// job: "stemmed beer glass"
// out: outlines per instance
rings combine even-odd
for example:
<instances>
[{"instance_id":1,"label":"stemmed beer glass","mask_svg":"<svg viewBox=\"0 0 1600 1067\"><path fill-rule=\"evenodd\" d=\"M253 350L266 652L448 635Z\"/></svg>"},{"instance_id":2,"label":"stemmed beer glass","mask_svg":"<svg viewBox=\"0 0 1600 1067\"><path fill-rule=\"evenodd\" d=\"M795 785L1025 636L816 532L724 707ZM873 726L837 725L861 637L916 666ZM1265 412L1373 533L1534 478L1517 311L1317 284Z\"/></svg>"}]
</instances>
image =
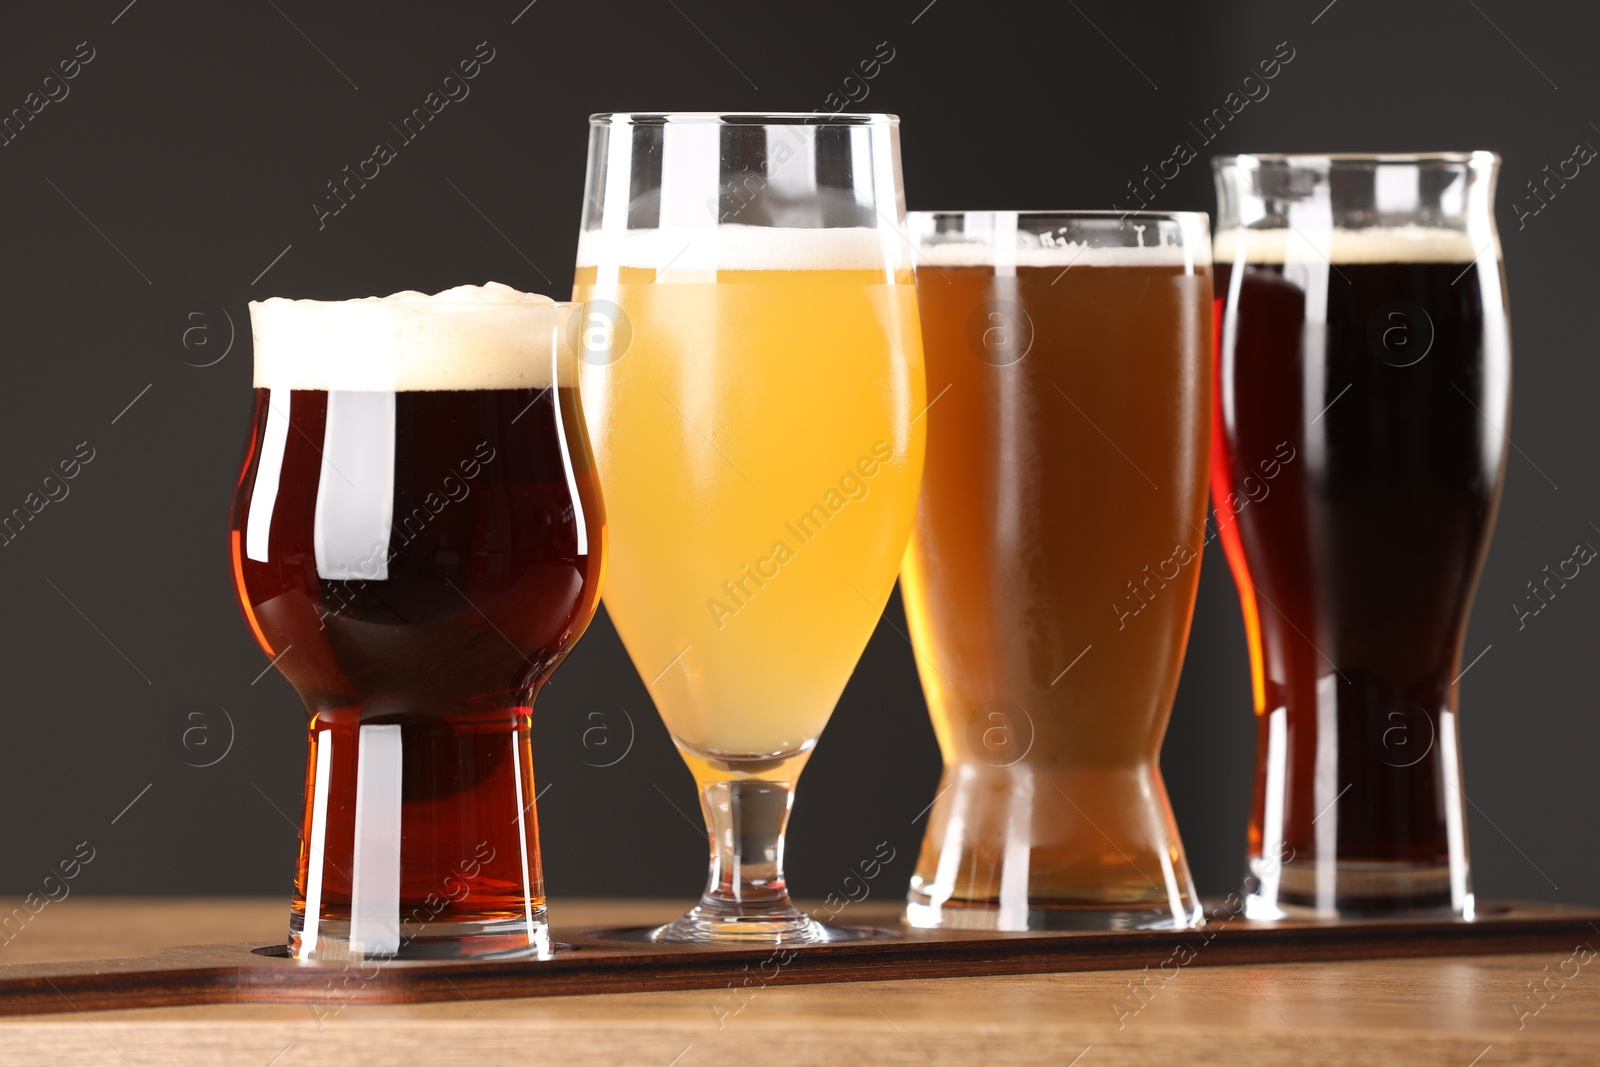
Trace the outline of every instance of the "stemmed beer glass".
<instances>
[{"instance_id":1,"label":"stemmed beer glass","mask_svg":"<svg viewBox=\"0 0 1600 1067\"><path fill-rule=\"evenodd\" d=\"M594 116L574 298L585 303L580 335L583 386L613 538L605 597L608 610L698 786L710 843L710 875L698 907L652 935L662 941L816 942L845 937L797 911L787 898L782 847L795 783L887 601L910 530L923 462L924 377L911 255L905 240L897 119L884 115L615 114Z\"/></svg>"}]
</instances>

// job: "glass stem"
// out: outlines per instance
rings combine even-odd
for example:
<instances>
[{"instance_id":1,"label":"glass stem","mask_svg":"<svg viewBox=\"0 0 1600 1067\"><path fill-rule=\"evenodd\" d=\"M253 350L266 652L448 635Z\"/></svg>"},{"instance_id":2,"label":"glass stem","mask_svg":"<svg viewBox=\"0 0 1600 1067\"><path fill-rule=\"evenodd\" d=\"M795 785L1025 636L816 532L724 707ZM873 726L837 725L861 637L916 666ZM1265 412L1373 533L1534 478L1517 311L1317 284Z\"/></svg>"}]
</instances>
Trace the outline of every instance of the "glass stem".
<instances>
[{"instance_id":1,"label":"glass stem","mask_svg":"<svg viewBox=\"0 0 1600 1067\"><path fill-rule=\"evenodd\" d=\"M784 839L793 799L792 782L747 779L704 782L699 796L710 842L710 870L700 909L726 916L752 917L792 912L783 872Z\"/></svg>"}]
</instances>

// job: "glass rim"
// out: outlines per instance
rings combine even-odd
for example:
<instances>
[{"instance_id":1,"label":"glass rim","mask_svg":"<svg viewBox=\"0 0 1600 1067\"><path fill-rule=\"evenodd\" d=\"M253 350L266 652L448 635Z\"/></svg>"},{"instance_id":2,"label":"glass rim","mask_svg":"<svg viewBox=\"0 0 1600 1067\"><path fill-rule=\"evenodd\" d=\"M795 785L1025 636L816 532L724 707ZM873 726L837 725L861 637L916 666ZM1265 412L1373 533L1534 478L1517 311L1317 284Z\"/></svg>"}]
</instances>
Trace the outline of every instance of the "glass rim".
<instances>
[{"instance_id":1,"label":"glass rim","mask_svg":"<svg viewBox=\"0 0 1600 1067\"><path fill-rule=\"evenodd\" d=\"M284 297L268 297L247 302L247 307L259 305L271 300L283 300L291 303L325 305L366 304L391 310L452 310L472 308L481 308L487 310L499 310L509 308L548 310L571 310L581 308L585 301L553 300L549 303L532 303L524 301L500 300L440 300L430 295L424 300L397 301L393 303L387 303L387 298L361 298L331 299Z\"/></svg>"},{"instance_id":2,"label":"glass rim","mask_svg":"<svg viewBox=\"0 0 1600 1067\"><path fill-rule=\"evenodd\" d=\"M1209 225L1209 213L1202 211L1148 211L1144 210L1120 211L1112 209L1032 210L984 209L961 210L907 210L908 222L912 217L951 218L981 215L1015 214L1019 220L1053 218L1086 221L1137 219L1147 221L1204 222Z\"/></svg>"},{"instance_id":3,"label":"glass rim","mask_svg":"<svg viewBox=\"0 0 1600 1067\"><path fill-rule=\"evenodd\" d=\"M1487 150L1451 151L1391 153L1241 153L1213 156L1211 162L1213 169L1253 162L1300 164L1322 163L1332 167L1351 167L1394 164L1452 166L1492 163L1498 167L1502 161L1498 153Z\"/></svg>"},{"instance_id":4,"label":"glass rim","mask_svg":"<svg viewBox=\"0 0 1600 1067\"><path fill-rule=\"evenodd\" d=\"M753 112L608 112L591 114L588 121L591 126L704 124L742 126L897 126L900 122L898 115L885 113Z\"/></svg>"}]
</instances>

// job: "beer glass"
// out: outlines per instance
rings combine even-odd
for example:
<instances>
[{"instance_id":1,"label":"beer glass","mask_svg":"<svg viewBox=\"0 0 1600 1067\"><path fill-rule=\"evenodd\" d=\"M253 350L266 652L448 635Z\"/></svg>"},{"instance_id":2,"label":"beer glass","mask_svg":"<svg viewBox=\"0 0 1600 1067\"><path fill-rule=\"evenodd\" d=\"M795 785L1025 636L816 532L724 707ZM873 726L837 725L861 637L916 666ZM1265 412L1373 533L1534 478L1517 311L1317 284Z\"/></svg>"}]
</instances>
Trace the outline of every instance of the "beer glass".
<instances>
[{"instance_id":1,"label":"beer glass","mask_svg":"<svg viewBox=\"0 0 1600 1067\"><path fill-rule=\"evenodd\" d=\"M253 430L232 506L231 547L237 595L257 643L303 699L309 719L304 818L290 923L290 950L302 960L540 955L548 947L529 731L533 698L585 628L596 608L606 532L576 390L575 354L562 343L572 306L492 285L340 302L274 299L250 304L255 350Z\"/></svg>"},{"instance_id":2,"label":"beer glass","mask_svg":"<svg viewBox=\"0 0 1600 1067\"><path fill-rule=\"evenodd\" d=\"M817 942L843 937L793 908L783 879L784 834L795 784L889 597L909 532L922 470L924 381L910 249L906 246L897 118L885 115L614 114L594 116L574 297L585 302L580 334L584 390L613 536L605 597L608 612L697 784L710 844L710 874L698 907L652 935L660 941Z\"/></svg>"},{"instance_id":3,"label":"beer glass","mask_svg":"<svg viewBox=\"0 0 1600 1067\"><path fill-rule=\"evenodd\" d=\"M1199 922L1200 908L1158 767L1159 753L1178 680L1196 593L1205 518L1207 447L1212 399L1212 294L1209 235L1204 214L957 212L912 215L929 392L927 469L901 583L921 678L945 767L909 893L905 919L914 926L1004 930L1182 928Z\"/></svg>"},{"instance_id":4,"label":"beer glass","mask_svg":"<svg viewBox=\"0 0 1600 1067\"><path fill-rule=\"evenodd\" d=\"M1241 597L1259 734L1248 848L1248 915L1270 918L1288 915L1472 914L1457 715L1463 639L1502 486L1510 392L1510 347L1506 292L1492 207L1498 157L1479 153L1364 156L1241 155L1214 160L1219 207L1215 252L1222 321L1212 487L1219 533Z\"/></svg>"}]
</instances>

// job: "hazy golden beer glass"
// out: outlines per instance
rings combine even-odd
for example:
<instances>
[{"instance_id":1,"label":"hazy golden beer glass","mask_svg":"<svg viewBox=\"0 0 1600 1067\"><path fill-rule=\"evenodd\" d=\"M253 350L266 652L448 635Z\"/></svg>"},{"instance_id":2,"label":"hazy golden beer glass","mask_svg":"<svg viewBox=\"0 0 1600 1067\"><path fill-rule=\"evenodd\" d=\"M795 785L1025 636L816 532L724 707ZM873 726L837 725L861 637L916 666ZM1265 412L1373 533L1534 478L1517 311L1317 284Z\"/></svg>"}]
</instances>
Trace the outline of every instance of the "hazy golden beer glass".
<instances>
[{"instance_id":1,"label":"hazy golden beer glass","mask_svg":"<svg viewBox=\"0 0 1600 1067\"><path fill-rule=\"evenodd\" d=\"M918 289L928 369L928 459L917 524L903 573L903 592L923 685L946 766L909 894L907 918L913 925L1006 929L1191 925L1200 911L1157 762L1178 679L1197 586L1207 494L1207 444L1212 402L1212 291L1207 223L1204 214L913 213L911 231L919 244Z\"/></svg>"},{"instance_id":2,"label":"hazy golden beer glass","mask_svg":"<svg viewBox=\"0 0 1600 1067\"><path fill-rule=\"evenodd\" d=\"M783 833L794 785L888 599L909 532L922 469L925 390L910 250L896 230L903 222L896 119L882 116L612 115L593 119L587 203L574 296L587 304L582 322L583 387L612 533L605 598L608 611L700 788L711 844L713 869L699 908L655 936L668 940L827 940L831 933L790 906L782 874Z\"/></svg>"}]
</instances>

